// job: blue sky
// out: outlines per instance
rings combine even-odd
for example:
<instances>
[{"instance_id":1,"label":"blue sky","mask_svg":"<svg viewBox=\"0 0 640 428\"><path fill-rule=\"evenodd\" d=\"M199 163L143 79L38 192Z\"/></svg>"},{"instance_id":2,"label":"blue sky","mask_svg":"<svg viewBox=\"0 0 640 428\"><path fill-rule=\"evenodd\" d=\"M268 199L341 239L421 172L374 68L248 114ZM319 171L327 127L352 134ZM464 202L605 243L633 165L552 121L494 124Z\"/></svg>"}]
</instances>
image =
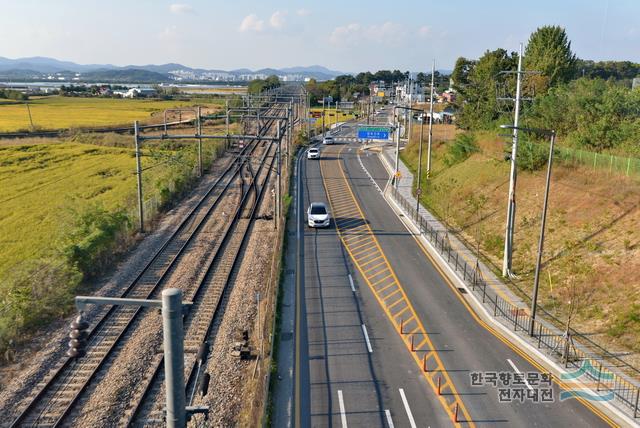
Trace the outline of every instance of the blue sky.
<instances>
[{"instance_id":1,"label":"blue sky","mask_svg":"<svg viewBox=\"0 0 640 428\"><path fill-rule=\"evenodd\" d=\"M640 61L640 0L538 0L530 2L512 1L433 0L379 1L324 0L311 2L286 0L274 1L239 0L233 1L178 0L174 1L152 0L0 0L3 18L0 27L0 57L48 56L83 63L112 63L117 65L178 62L189 66L219 69L277 67L318 64L342 71L393 69L420 71L430 67L431 59L435 58L438 68L450 69L458 56L477 58L487 49L503 48L516 51L520 42L526 42L530 33L541 25L556 24L566 28L574 51L580 58Z\"/></svg>"}]
</instances>

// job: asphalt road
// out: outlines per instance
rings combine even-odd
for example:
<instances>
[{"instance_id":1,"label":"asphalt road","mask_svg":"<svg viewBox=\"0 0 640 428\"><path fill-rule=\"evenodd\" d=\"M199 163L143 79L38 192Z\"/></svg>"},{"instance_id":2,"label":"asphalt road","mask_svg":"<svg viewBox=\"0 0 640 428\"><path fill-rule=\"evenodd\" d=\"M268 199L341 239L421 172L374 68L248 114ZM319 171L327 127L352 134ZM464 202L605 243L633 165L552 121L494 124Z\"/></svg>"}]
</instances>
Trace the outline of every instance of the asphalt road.
<instances>
[{"instance_id":1,"label":"asphalt road","mask_svg":"<svg viewBox=\"0 0 640 428\"><path fill-rule=\"evenodd\" d=\"M297 232L300 243L298 256L300 301L300 313L296 344L298 352L295 381L298 391L292 407L301 426L391 426L400 427L453 425L452 419L394 326L341 243L335 225L323 230L309 229L302 213ZM539 373L532 364L480 324L463 303L456 289L449 285L386 202L363 168L368 171L380 188L384 188L389 177L376 155L359 152L360 144L348 141L355 136L353 125L345 125L336 134L337 146L321 148L324 157L341 160L331 165L340 165L359 205L431 341L471 418L464 426L608 426L603 420L580 402L572 399L559 402L559 388L553 384L553 401L544 403L519 397L539 396L546 387L533 384L539 374L526 383L512 384L515 373ZM297 209L304 214L310 202L328 202L324 183L338 176L336 171L321 170L319 161L303 159L300 164L300 189ZM472 373L496 374L510 377L510 386L501 383L472 386ZM517 397L510 402L502 402L499 397L500 389Z\"/></svg>"}]
</instances>

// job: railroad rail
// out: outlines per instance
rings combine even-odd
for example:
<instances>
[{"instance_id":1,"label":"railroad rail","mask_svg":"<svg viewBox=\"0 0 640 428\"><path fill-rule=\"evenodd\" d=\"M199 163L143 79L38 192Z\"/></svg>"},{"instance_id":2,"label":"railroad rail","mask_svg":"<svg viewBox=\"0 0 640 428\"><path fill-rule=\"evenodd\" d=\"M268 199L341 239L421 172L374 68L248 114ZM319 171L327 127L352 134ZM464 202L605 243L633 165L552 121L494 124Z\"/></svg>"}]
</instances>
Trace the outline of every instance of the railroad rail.
<instances>
[{"instance_id":1,"label":"railroad rail","mask_svg":"<svg viewBox=\"0 0 640 428\"><path fill-rule=\"evenodd\" d=\"M275 143L271 142L250 181L246 192L234 215L234 224L226 230L213 258L195 288L189 291L186 300L192 302L192 309L185 319L185 387L188 394L192 389L195 381L196 353L200 347L211 335L214 324L220 313L221 304L226 291L241 260L239 256L248 238L253 220L263 198L276 158ZM161 356L154 362L151 373L143 382L143 390L118 426L140 426L152 421L161 421L164 388L163 357Z\"/></svg>"},{"instance_id":2,"label":"railroad rail","mask_svg":"<svg viewBox=\"0 0 640 428\"><path fill-rule=\"evenodd\" d=\"M97 322L90 331L87 339L89 352L86 356L80 359L67 358L40 387L27 405L10 426L58 426L64 421L95 379L106 369L133 333L145 310L140 308L122 307L112 307L100 315ZM239 178L243 181L242 170L247 167L251 155L259 145L259 140L254 140L245 146L175 230L120 296L131 298L152 298L162 290L162 286L182 259L187 249L199 234L222 200L227 196L229 187ZM269 121L263 126L263 130L270 129L274 121Z\"/></svg>"}]
</instances>

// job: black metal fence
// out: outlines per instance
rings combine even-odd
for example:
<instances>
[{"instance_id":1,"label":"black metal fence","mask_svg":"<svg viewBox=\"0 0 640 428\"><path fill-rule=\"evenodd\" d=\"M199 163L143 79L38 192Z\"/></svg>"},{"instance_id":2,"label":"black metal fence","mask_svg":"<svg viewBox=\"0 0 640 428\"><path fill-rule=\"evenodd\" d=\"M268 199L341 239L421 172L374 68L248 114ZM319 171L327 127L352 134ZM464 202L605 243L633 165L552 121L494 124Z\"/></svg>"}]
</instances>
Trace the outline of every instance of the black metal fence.
<instances>
[{"instance_id":1,"label":"black metal fence","mask_svg":"<svg viewBox=\"0 0 640 428\"><path fill-rule=\"evenodd\" d=\"M562 332L537 315L535 324L534 335L530 337L536 342L537 347L569 368L582 369L586 364L590 364L591 370L583 370L584 374L594 383L596 391L612 395L614 399L627 407L635 418L640 417L639 401L640 397L640 384L635 378L640 378L640 370L619 358L574 329ZM436 230L416 209L416 203L408 201L395 187L390 187L390 194L396 202L413 221L422 233L450 266L496 318L505 318L513 326L513 330L529 336L531 317L527 311L505 300L489 286L480 269L478 260L473 265L451 245L448 231Z\"/></svg>"}]
</instances>

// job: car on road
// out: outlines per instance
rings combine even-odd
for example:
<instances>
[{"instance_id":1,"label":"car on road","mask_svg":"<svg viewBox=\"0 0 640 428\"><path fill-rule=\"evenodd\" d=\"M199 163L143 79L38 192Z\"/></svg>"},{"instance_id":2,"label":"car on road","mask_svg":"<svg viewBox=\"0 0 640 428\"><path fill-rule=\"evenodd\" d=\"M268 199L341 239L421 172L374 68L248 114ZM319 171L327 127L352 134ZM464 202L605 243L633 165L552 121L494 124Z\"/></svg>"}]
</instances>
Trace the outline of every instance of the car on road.
<instances>
[{"instance_id":1,"label":"car on road","mask_svg":"<svg viewBox=\"0 0 640 428\"><path fill-rule=\"evenodd\" d=\"M330 136L326 136L325 138L324 136L323 143L325 145L329 145L334 144L334 138Z\"/></svg>"},{"instance_id":2,"label":"car on road","mask_svg":"<svg viewBox=\"0 0 640 428\"><path fill-rule=\"evenodd\" d=\"M308 208L307 213L308 227L330 227L330 216L329 212L325 203L319 202L312 202Z\"/></svg>"},{"instance_id":3,"label":"car on road","mask_svg":"<svg viewBox=\"0 0 640 428\"><path fill-rule=\"evenodd\" d=\"M318 148L310 148L307 152L307 159L319 159L320 157L320 152Z\"/></svg>"}]
</instances>

